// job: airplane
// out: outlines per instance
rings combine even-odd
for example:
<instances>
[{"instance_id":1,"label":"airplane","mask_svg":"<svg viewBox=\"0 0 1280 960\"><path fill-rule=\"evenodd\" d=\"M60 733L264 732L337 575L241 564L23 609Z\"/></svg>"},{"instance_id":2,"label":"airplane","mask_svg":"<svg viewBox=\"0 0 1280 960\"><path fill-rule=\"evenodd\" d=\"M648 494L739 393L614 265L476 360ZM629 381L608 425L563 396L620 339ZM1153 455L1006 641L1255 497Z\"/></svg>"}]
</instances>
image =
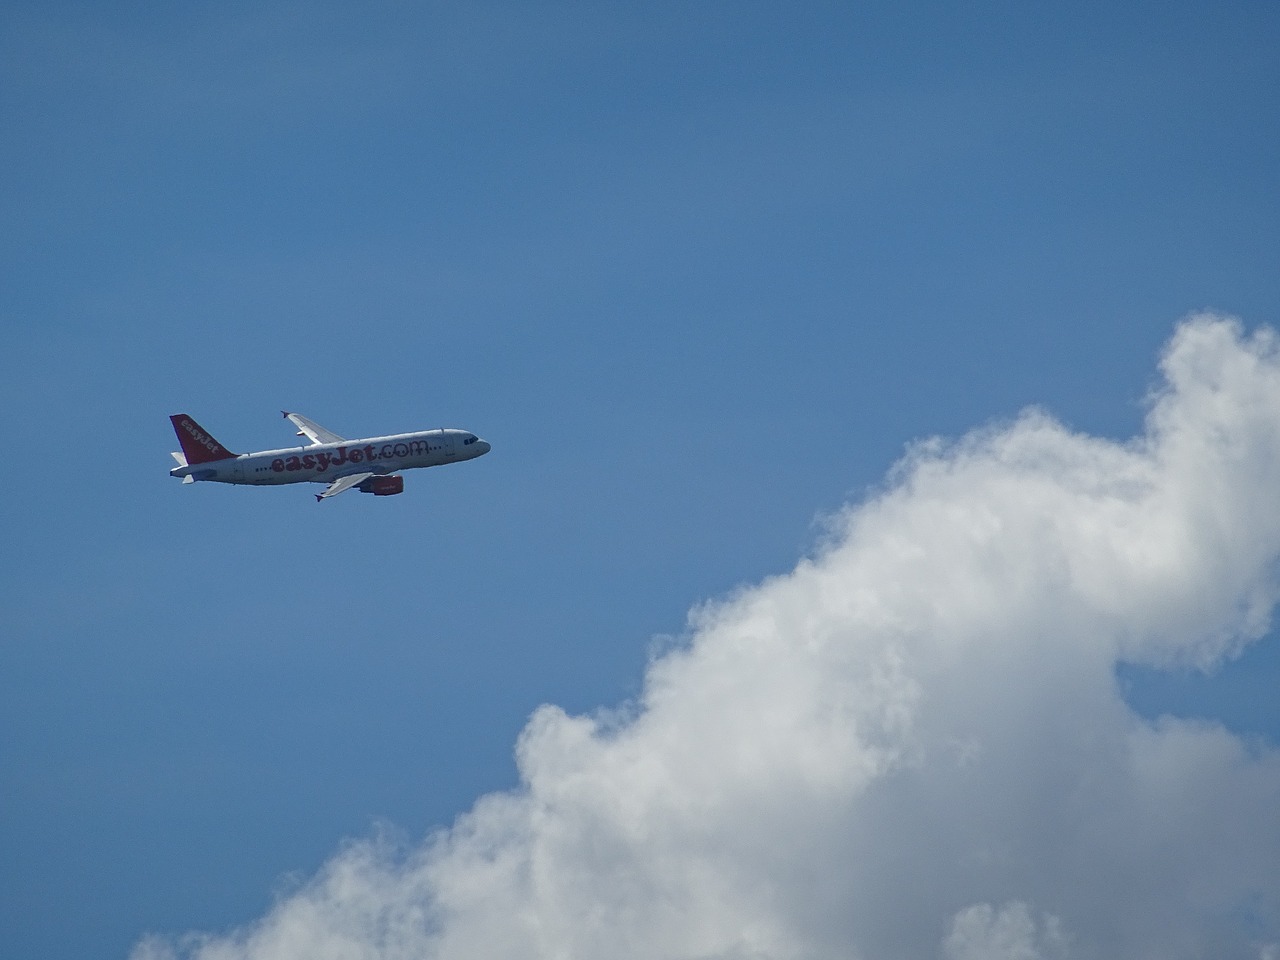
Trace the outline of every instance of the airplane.
<instances>
[{"instance_id":1,"label":"airplane","mask_svg":"<svg viewBox=\"0 0 1280 960\"><path fill-rule=\"evenodd\" d=\"M490 444L469 431L445 428L370 438L348 440L301 415L282 410L283 416L299 428L297 436L309 438L310 445L244 454L233 454L187 414L177 414L170 417L182 450L171 454L179 466L170 470L171 476L181 477L184 484L202 481L250 485L275 485L302 482L327 483L327 488L315 497L319 502L353 488L381 497L403 493L404 480L398 471L471 460L490 451Z\"/></svg>"}]
</instances>

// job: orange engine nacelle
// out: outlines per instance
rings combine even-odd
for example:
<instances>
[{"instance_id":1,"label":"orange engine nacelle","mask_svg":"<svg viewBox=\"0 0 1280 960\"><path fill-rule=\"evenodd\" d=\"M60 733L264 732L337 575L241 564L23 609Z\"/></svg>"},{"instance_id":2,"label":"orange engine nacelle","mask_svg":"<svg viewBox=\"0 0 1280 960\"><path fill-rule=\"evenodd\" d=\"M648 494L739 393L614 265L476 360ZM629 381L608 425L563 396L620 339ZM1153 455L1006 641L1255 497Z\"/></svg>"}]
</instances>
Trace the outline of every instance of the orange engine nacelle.
<instances>
[{"instance_id":1,"label":"orange engine nacelle","mask_svg":"<svg viewBox=\"0 0 1280 960\"><path fill-rule=\"evenodd\" d=\"M376 476L361 483L358 488L362 492L371 493L377 496L386 496L400 494L404 489L404 480L402 476L396 475Z\"/></svg>"}]
</instances>

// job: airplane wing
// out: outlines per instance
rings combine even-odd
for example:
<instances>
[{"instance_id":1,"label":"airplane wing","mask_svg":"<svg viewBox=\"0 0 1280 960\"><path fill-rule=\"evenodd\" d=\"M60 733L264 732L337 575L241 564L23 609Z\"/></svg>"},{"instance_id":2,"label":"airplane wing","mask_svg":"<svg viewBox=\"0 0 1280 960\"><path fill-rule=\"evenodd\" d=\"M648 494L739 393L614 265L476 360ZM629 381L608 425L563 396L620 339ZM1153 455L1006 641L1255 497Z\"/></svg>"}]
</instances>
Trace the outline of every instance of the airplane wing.
<instances>
[{"instance_id":1,"label":"airplane wing","mask_svg":"<svg viewBox=\"0 0 1280 960\"><path fill-rule=\"evenodd\" d=\"M375 475L371 472L365 472L342 477L332 482L323 493L315 495L318 501L334 496L356 486Z\"/></svg>"},{"instance_id":2,"label":"airplane wing","mask_svg":"<svg viewBox=\"0 0 1280 960\"><path fill-rule=\"evenodd\" d=\"M283 417L293 422L299 429L299 436L305 435L310 439L313 445L344 442L345 438L299 414L282 411Z\"/></svg>"}]
</instances>

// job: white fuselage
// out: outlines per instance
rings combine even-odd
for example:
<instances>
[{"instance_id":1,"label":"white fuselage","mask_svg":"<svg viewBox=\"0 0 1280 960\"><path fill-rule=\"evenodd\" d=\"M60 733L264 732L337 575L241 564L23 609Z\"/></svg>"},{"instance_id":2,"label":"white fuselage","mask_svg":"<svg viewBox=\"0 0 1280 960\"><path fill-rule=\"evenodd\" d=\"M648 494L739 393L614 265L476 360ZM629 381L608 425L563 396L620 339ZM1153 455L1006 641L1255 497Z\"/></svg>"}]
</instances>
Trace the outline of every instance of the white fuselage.
<instances>
[{"instance_id":1,"label":"white fuselage","mask_svg":"<svg viewBox=\"0 0 1280 960\"><path fill-rule=\"evenodd\" d=\"M343 477L358 474L388 475L406 469L432 466L472 459L488 452L491 447L487 442L464 430L447 428L250 453L211 462L181 466L170 470L171 476L234 484L271 485L304 482L330 483Z\"/></svg>"}]
</instances>

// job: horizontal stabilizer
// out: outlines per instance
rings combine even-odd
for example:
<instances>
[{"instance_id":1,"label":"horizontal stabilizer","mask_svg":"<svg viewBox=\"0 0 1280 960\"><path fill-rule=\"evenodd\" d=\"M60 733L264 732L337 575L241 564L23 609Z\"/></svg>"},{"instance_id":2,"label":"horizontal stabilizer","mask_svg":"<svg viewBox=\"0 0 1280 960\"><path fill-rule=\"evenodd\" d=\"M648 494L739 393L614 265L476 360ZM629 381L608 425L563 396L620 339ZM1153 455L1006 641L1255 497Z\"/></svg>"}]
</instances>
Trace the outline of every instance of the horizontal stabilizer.
<instances>
[{"instance_id":1,"label":"horizontal stabilizer","mask_svg":"<svg viewBox=\"0 0 1280 960\"><path fill-rule=\"evenodd\" d=\"M180 452L171 452L171 456L175 459L179 467L184 467L188 465L188 462L184 454Z\"/></svg>"}]
</instances>

